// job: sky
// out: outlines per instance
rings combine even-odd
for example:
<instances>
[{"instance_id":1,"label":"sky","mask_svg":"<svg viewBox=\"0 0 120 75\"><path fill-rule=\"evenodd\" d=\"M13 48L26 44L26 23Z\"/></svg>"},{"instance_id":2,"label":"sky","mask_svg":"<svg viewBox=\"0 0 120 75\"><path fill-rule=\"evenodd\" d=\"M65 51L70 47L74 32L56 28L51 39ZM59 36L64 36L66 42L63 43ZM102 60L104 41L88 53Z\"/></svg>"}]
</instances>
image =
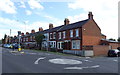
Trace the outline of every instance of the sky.
<instances>
[{"instance_id":1,"label":"sky","mask_svg":"<svg viewBox=\"0 0 120 75\"><path fill-rule=\"evenodd\" d=\"M42 27L44 30L49 28L49 23L51 23L55 26L53 27L59 26L64 24L64 19L67 18L71 21L69 22L72 23L87 19L88 17L88 12L92 12L94 16L93 17L98 26L101 28L101 32L107 36L107 39L112 38L117 39L118 37L118 4L119 0L0 0L0 38L1 39L3 38L5 34L13 36L19 34L16 32L20 31L26 33L24 32L28 32L30 33L33 28L37 33L39 27ZM11 30L11 35L10 34L10 28Z\"/></svg>"}]
</instances>

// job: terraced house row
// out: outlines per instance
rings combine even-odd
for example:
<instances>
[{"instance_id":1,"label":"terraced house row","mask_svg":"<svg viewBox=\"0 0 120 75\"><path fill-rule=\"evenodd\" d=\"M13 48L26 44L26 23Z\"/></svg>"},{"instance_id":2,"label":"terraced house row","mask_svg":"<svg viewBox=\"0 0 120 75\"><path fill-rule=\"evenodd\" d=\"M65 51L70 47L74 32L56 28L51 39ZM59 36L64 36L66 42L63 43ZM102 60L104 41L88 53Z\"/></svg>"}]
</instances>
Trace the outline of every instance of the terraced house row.
<instances>
[{"instance_id":1,"label":"terraced house row","mask_svg":"<svg viewBox=\"0 0 120 75\"><path fill-rule=\"evenodd\" d=\"M57 27L54 27L53 24L50 23L49 25L49 29L43 30L42 27L40 27L38 32L35 32L35 30L31 30L31 33L26 32L26 34L22 33L21 36L21 43L23 44L27 44L28 46L26 47L34 47L33 44L36 44L35 39L35 34L44 34L45 38L43 42L42 43L42 47L47 50L54 49L57 51L63 52L66 53L70 53L78 55L87 56L102 55L106 55L107 51L108 50L112 48L117 48L119 45L119 43L114 41L110 41L106 39L106 36L101 33L101 29L100 28L97 24L93 18L93 16L92 12L89 12L88 14L88 18L85 20L79 21L74 23L70 23L69 19L65 18L64 23L64 25L61 25ZM16 38L15 36L13 41L12 39L12 42L18 42L17 36Z\"/></svg>"}]
</instances>

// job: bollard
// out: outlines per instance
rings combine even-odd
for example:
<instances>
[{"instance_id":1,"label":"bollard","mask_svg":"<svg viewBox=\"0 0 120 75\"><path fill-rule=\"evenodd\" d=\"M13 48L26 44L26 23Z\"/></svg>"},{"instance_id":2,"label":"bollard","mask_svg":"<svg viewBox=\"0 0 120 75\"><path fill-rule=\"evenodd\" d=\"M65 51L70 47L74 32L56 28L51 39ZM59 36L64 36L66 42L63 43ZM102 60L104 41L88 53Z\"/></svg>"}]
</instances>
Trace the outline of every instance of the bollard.
<instances>
[{"instance_id":1,"label":"bollard","mask_svg":"<svg viewBox=\"0 0 120 75\"><path fill-rule=\"evenodd\" d=\"M18 51L21 51L22 50L20 44L18 47Z\"/></svg>"}]
</instances>

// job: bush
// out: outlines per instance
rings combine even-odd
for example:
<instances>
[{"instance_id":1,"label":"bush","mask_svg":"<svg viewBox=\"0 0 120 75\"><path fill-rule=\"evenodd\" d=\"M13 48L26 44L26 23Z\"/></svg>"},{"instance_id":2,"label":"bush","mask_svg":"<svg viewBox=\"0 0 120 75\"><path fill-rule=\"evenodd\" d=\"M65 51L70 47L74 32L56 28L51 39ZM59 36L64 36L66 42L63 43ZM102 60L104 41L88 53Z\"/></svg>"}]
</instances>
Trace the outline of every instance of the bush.
<instances>
[{"instance_id":1,"label":"bush","mask_svg":"<svg viewBox=\"0 0 120 75\"><path fill-rule=\"evenodd\" d=\"M52 52L56 52L56 48L50 48L51 53Z\"/></svg>"}]
</instances>

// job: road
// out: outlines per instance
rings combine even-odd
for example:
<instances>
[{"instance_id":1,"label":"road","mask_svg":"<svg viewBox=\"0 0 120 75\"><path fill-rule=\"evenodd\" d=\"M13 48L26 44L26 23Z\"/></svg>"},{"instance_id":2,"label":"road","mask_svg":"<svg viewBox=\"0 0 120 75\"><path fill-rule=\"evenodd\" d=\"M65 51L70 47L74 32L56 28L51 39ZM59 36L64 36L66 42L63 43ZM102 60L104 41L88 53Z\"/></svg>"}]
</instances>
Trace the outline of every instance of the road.
<instances>
[{"instance_id":1,"label":"road","mask_svg":"<svg viewBox=\"0 0 120 75\"><path fill-rule=\"evenodd\" d=\"M118 57L87 57L74 56L66 55L59 55L54 53L44 52L28 50L24 50L21 53L16 51L17 52L12 52L12 50L10 49L2 48L2 73L118 73Z\"/></svg>"}]
</instances>

